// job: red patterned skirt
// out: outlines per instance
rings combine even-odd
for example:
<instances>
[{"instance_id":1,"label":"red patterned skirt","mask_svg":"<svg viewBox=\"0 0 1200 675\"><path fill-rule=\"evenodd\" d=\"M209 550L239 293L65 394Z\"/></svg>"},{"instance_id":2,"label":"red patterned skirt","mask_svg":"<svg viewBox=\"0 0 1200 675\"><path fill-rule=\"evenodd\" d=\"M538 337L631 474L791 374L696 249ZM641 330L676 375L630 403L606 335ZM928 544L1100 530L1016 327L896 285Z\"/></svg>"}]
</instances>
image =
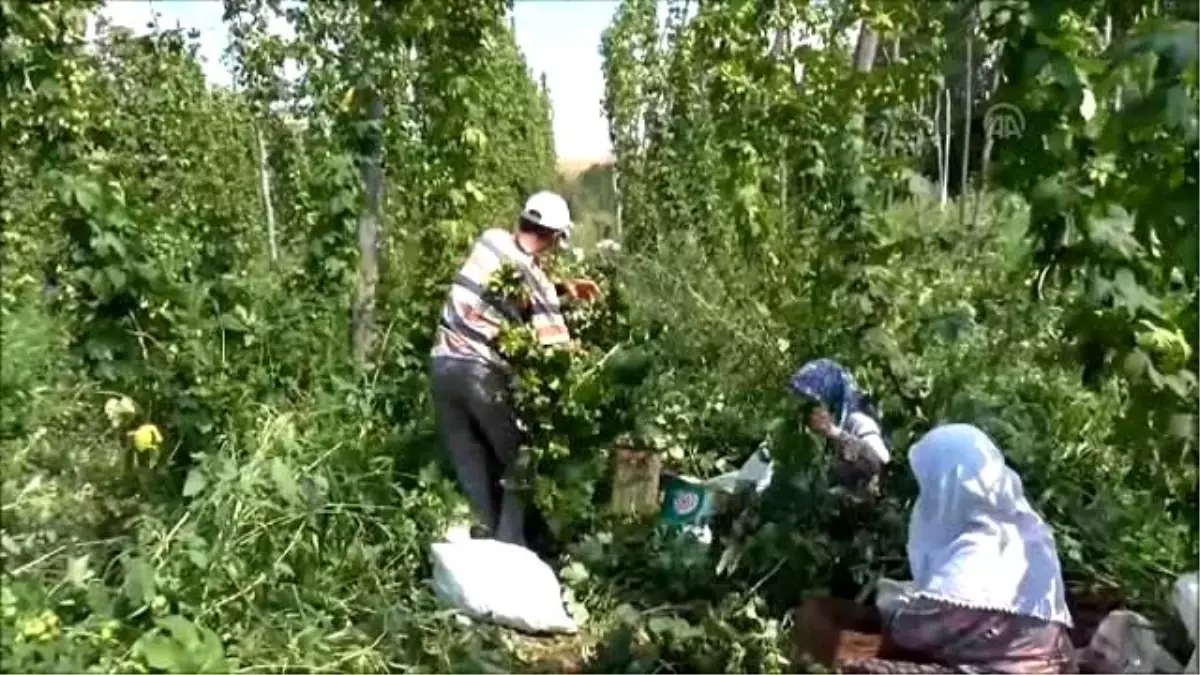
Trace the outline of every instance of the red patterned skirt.
<instances>
[{"instance_id":1,"label":"red patterned skirt","mask_svg":"<svg viewBox=\"0 0 1200 675\"><path fill-rule=\"evenodd\" d=\"M1074 649L1066 626L1029 617L959 607L934 600L915 599L893 615L886 630L890 642L907 652L928 656L928 663L889 660L877 658L846 661L839 665L841 673L1010 673L1014 674L1077 673Z\"/></svg>"}]
</instances>

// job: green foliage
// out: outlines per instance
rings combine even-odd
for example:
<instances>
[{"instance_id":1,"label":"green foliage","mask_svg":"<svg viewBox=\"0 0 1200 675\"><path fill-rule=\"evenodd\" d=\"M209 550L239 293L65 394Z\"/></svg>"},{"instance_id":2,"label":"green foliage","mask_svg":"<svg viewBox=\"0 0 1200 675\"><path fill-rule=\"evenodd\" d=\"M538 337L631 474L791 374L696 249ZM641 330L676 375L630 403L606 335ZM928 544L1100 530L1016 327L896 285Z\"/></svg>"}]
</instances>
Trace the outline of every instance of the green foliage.
<instances>
[{"instance_id":1,"label":"green foliage","mask_svg":"<svg viewBox=\"0 0 1200 675\"><path fill-rule=\"evenodd\" d=\"M1150 433L1170 441L1170 451L1190 463L1196 456L1197 329L1198 258L1196 200L1200 146L1197 79L1197 24L1140 4L1143 21L1119 16L1115 41L1107 46L1096 26L1098 7L1069 1L1032 9L1022 4L986 15L990 32L1006 41L1005 73L1022 75L998 94L1021 109L1027 128L1003 157L998 177L1003 185L1030 195L1032 236L1037 242L1039 273L1066 279L1083 277L1083 291L1069 322L1089 381L1096 381L1108 371L1123 370L1136 401L1129 410L1126 439ZM1181 493L1192 488L1186 483L1175 488ZM1166 473L1153 480L1171 480Z\"/></svg>"}]
</instances>

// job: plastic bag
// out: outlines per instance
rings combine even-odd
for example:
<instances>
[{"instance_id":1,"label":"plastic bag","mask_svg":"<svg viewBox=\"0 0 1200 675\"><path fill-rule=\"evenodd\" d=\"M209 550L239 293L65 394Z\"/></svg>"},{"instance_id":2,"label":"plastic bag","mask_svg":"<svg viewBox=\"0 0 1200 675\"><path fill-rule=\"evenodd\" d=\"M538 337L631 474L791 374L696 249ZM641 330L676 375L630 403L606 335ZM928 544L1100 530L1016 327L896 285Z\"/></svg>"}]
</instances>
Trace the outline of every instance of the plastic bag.
<instances>
[{"instance_id":1,"label":"plastic bag","mask_svg":"<svg viewBox=\"0 0 1200 675\"><path fill-rule=\"evenodd\" d=\"M701 526L693 525L689 525L682 527L683 531L692 536L699 543L704 546L709 546L712 542L713 538L713 534L710 526L706 524Z\"/></svg>"},{"instance_id":2,"label":"plastic bag","mask_svg":"<svg viewBox=\"0 0 1200 675\"><path fill-rule=\"evenodd\" d=\"M552 569L531 551L523 547L490 539L473 539L433 544L434 565L433 584L436 595L468 616L531 633L576 633L580 629L564 608L561 586Z\"/></svg>"},{"instance_id":3,"label":"plastic bag","mask_svg":"<svg viewBox=\"0 0 1200 675\"><path fill-rule=\"evenodd\" d=\"M705 482L705 486L712 490L729 494L735 494L741 486L752 487L754 492L761 495L769 486L773 477L773 463L769 449L766 444L762 444L743 464L738 471L722 474Z\"/></svg>"},{"instance_id":4,"label":"plastic bag","mask_svg":"<svg viewBox=\"0 0 1200 675\"><path fill-rule=\"evenodd\" d=\"M910 601L915 591L915 587L912 581L899 581L880 576L877 582L875 604L880 616L887 620L901 607Z\"/></svg>"},{"instance_id":5,"label":"plastic bag","mask_svg":"<svg viewBox=\"0 0 1200 675\"><path fill-rule=\"evenodd\" d=\"M1182 670L1181 665L1159 645L1153 626L1146 618L1134 612L1125 610L1116 610L1109 613L1101 623L1083 655L1084 659L1090 662L1092 672L1102 672L1148 674L1157 672L1177 673Z\"/></svg>"},{"instance_id":6,"label":"plastic bag","mask_svg":"<svg viewBox=\"0 0 1200 675\"><path fill-rule=\"evenodd\" d=\"M1195 647L1198 642L1198 613L1200 613L1200 573L1193 572L1179 577L1174 585L1173 594L1173 603ZM1200 672L1200 660L1198 656L1200 649L1194 648L1188 663L1182 672L1189 673L1195 673Z\"/></svg>"},{"instance_id":7,"label":"plastic bag","mask_svg":"<svg viewBox=\"0 0 1200 675\"><path fill-rule=\"evenodd\" d=\"M756 451L742 466L737 473L737 482L742 483L748 483L753 484L756 494L762 494L769 486L773 477L773 461L771 457L769 448L764 442Z\"/></svg>"}]
</instances>

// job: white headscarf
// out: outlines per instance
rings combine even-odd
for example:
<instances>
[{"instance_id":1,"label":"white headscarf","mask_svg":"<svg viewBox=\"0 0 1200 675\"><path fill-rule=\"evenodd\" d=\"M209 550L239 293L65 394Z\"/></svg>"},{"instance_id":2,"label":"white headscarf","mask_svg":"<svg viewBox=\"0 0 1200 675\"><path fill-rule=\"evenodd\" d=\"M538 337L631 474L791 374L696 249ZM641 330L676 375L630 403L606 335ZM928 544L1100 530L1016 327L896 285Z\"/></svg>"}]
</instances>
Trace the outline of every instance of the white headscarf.
<instances>
[{"instance_id":1,"label":"white headscarf","mask_svg":"<svg viewBox=\"0 0 1200 675\"><path fill-rule=\"evenodd\" d=\"M1064 586L1054 538L1049 527L1024 498L1021 478L1006 466L1001 452L987 435L973 425L955 424L939 426L921 438L909 453L909 462L921 489L910 520L908 555L917 594L967 607L1007 612L1072 626L1072 620L1064 598Z\"/></svg>"}]
</instances>

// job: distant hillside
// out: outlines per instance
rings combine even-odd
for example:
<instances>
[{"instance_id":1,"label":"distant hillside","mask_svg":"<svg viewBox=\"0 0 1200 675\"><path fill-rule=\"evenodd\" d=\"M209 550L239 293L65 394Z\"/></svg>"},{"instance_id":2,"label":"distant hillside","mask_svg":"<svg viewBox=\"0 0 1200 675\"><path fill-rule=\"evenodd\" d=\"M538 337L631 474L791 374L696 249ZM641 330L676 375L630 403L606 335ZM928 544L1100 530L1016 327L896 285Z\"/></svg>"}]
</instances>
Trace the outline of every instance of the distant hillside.
<instances>
[{"instance_id":1,"label":"distant hillside","mask_svg":"<svg viewBox=\"0 0 1200 675\"><path fill-rule=\"evenodd\" d=\"M557 169L559 174L568 179L573 179L593 166L598 164L604 166L612 163L612 157L600 157L598 158L559 158Z\"/></svg>"},{"instance_id":2,"label":"distant hillside","mask_svg":"<svg viewBox=\"0 0 1200 675\"><path fill-rule=\"evenodd\" d=\"M588 159L560 159L558 163L559 183L557 189L570 204L575 221L580 225L579 237L582 242L590 243L602 238L615 236L615 197L612 187L611 157Z\"/></svg>"}]
</instances>

